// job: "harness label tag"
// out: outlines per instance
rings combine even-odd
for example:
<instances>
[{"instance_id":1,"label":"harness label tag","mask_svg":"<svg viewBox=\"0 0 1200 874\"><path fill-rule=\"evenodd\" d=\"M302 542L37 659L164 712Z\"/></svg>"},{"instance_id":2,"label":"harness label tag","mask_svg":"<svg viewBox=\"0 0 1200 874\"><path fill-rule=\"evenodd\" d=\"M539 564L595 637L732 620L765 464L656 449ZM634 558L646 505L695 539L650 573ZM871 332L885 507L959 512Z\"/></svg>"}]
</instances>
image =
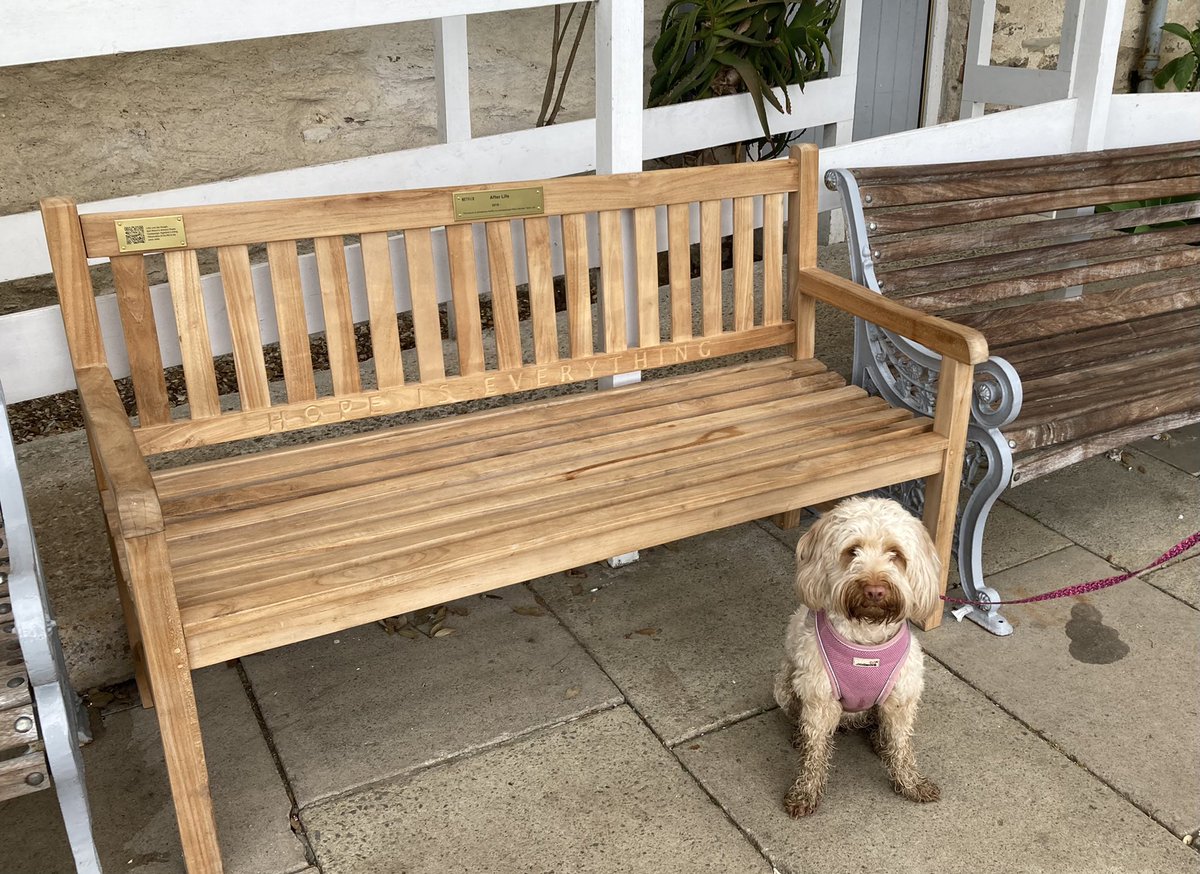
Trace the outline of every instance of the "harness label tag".
<instances>
[{"instance_id":1,"label":"harness label tag","mask_svg":"<svg viewBox=\"0 0 1200 874\"><path fill-rule=\"evenodd\" d=\"M876 659L861 658L855 657L852 664L856 667L880 667L880 659L874 658Z\"/></svg>"}]
</instances>

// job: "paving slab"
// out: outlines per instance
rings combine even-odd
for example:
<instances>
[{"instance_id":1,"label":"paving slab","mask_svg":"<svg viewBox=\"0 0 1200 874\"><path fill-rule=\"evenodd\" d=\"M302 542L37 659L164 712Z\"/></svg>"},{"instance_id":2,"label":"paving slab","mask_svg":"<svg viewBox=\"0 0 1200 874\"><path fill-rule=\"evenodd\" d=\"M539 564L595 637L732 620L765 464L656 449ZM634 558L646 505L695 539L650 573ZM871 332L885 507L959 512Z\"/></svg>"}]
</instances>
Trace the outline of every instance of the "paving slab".
<instances>
[{"instance_id":1,"label":"paving slab","mask_svg":"<svg viewBox=\"0 0 1200 874\"><path fill-rule=\"evenodd\" d=\"M1158 588L1170 593L1196 608L1200 609L1200 555L1173 563L1142 577L1147 581Z\"/></svg>"},{"instance_id":2,"label":"paving slab","mask_svg":"<svg viewBox=\"0 0 1200 874\"><path fill-rule=\"evenodd\" d=\"M324 874L379 874L549 872L568 874L627 872L698 874L705 872L770 872L770 867L629 708L624 706L404 778L387 781L301 811Z\"/></svg>"},{"instance_id":3,"label":"paving slab","mask_svg":"<svg viewBox=\"0 0 1200 874\"><path fill-rule=\"evenodd\" d=\"M901 872L1053 872L1057 874L1200 872L1200 856L1094 778L935 663L930 665L916 730L918 761L943 792L940 803L918 805L894 795L882 766L859 733L838 736L826 797L813 815L797 822L784 813L782 799L795 774L797 755L789 746L789 727L778 709L676 747L680 759L783 874L896 871Z\"/></svg>"},{"instance_id":4,"label":"paving slab","mask_svg":"<svg viewBox=\"0 0 1200 874\"><path fill-rule=\"evenodd\" d=\"M289 828L291 805L237 672L221 664L194 674L222 854L228 874L284 874L309 870L301 844ZM95 741L84 750L86 776L98 849L105 872L138 870L139 874L183 874L184 868L155 713L139 708L108 715ZM0 871L33 874L70 874L75 871L54 792L50 790L0 803Z\"/></svg>"},{"instance_id":5,"label":"paving slab","mask_svg":"<svg viewBox=\"0 0 1200 874\"><path fill-rule=\"evenodd\" d=\"M641 552L641 561L612 574L590 565L586 578L561 573L535 581L533 586L582 642L656 732L670 743L772 706L772 674L779 660L786 621L797 606L792 590L793 558L789 550L752 522Z\"/></svg>"},{"instance_id":6,"label":"paving slab","mask_svg":"<svg viewBox=\"0 0 1200 874\"><path fill-rule=\"evenodd\" d=\"M1003 608L1015 630L1011 638L992 637L970 623L948 623L921 638L930 654L1059 747L1180 836L1200 825L1200 646L1200 613L1136 578L1125 583L1088 595ZM1021 597L1114 574L1113 568L1085 550L1074 546L996 576L995 584L1006 597Z\"/></svg>"},{"instance_id":7,"label":"paving slab","mask_svg":"<svg viewBox=\"0 0 1200 874\"><path fill-rule=\"evenodd\" d=\"M621 695L585 651L524 586L515 586L454 602L449 607L466 615L447 614L446 625L455 631L446 637L409 639L372 624L245 658L243 662L283 765L301 806L364 784L406 772L622 702Z\"/></svg>"},{"instance_id":8,"label":"paving slab","mask_svg":"<svg viewBox=\"0 0 1200 874\"><path fill-rule=\"evenodd\" d=\"M1007 491L1002 500L1074 542L1129 569L1143 567L1200 527L1200 480L1138 450L1126 450L1131 469L1104 456L1095 457Z\"/></svg>"},{"instance_id":9,"label":"paving slab","mask_svg":"<svg viewBox=\"0 0 1200 874\"><path fill-rule=\"evenodd\" d=\"M1137 449L1193 475L1200 475L1200 422L1169 432L1165 439L1148 438L1132 445Z\"/></svg>"}]
</instances>

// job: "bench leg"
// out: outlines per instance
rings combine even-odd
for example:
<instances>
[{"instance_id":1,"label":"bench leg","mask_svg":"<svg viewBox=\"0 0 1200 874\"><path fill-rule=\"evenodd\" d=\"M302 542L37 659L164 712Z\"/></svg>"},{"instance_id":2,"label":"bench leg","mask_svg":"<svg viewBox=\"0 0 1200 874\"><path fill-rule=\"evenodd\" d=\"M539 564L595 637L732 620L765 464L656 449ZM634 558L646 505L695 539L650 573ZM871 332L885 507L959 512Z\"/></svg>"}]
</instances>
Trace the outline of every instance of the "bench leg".
<instances>
[{"instance_id":1,"label":"bench leg","mask_svg":"<svg viewBox=\"0 0 1200 874\"><path fill-rule=\"evenodd\" d=\"M147 672L155 692L155 702L186 867L190 874L222 874L222 863L217 839L205 757L186 646L170 571L164 535L159 533L125 541L132 592L142 624L143 644Z\"/></svg>"},{"instance_id":2,"label":"bench leg","mask_svg":"<svg viewBox=\"0 0 1200 874\"><path fill-rule=\"evenodd\" d=\"M967 458L965 462L962 487L969 492L961 512L958 532L957 555L960 581L964 599L975 601L1000 601L999 592L984 585L982 558L984 530L992 507L1010 482L1012 474L1012 454L1003 435L998 431L971 425L968 430ZM952 610L956 617L969 619L997 636L1006 636L1012 633L1012 627L994 605L989 607L961 605ZM977 474L981 468L987 468L981 478Z\"/></svg>"},{"instance_id":3,"label":"bench leg","mask_svg":"<svg viewBox=\"0 0 1200 874\"><path fill-rule=\"evenodd\" d=\"M948 566L953 544L957 518L958 499L970 409L968 402L973 382L973 367L944 357L938 385L937 402L934 419L934 431L945 436L948 441L941 471L927 479L923 520L932 538L941 564L940 593L945 594L947 587ZM925 631L941 625L943 609L940 602L932 614L921 626Z\"/></svg>"},{"instance_id":4,"label":"bench leg","mask_svg":"<svg viewBox=\"0 0 1200 874\"><path fill-rule=\"evenodd\" d=\"M783 530L789 530L797 528L800 524L804 513L803 509L796 509L774 515L770 517L771 521L779 528Z\"/></svg>"}]
</instances>

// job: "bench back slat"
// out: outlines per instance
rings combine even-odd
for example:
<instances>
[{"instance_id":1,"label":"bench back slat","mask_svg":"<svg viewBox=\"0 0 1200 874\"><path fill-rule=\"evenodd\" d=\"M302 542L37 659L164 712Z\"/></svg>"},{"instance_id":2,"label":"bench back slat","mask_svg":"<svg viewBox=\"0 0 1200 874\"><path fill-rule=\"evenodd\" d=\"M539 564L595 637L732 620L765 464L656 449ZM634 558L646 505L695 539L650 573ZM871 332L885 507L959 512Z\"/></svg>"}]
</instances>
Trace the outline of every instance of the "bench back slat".
<instances>
[{"instance_id":1,"label":"bench back slat","mask_svg":"<svg viewBox=\"0 0 1200 874\"><path fill-rule=\"evenodd\" d=\"M656 208L649 206L636 208L633 212L634 224L634 249L636 257L636 271L638 314L638 347L643 348L659 345L660 337L657 226Z\"/></svg>"},{"instance_id":2,"label":"bench back slat","mask_svg":"<svg viewBox=\"0 0 1200 874\"><path fill-rule=\"evenodd\" d=\"M399 333L396 318L395 290L388 237L385 232L374 232L361 235L360 242L370 324L371 344L377 381L380 388L389 388L403 384L404 380Z\"/></svg>"},{"instance_id":3,"label":"bench back slat","mask_svg":"<svg viewBox=\"0 0 1200 874\"><path fill-rule=\"evenodd\" d=\"M112 257L111 265L118 307L130 363L131 375L139 417L142 424L163 424L171 418L157 331L143 255L131 254Z\"/></svg>"},{"instance_id":4,"label":"bench back slat","mask_svg":"<svg viewBox=\"0 0 1200 874\"><path fill-rule=\"evenodd\" d=\"M315 399L316 395L310 340L303 298L295 240L268 242L267 250L275 313L277 321L282 367L288 401L293 403Z\"/></svg>"},{"instance_id":5,"label":"bench back slat","mask_svg":"<svg viewBox=\"0 0 1200 874\"><path fill-rule=\"evenodd\" d=\"M795 324L784 319L784 196L802 214L815 209L814 192L797 196L805 153L814 164L807 172L815 180L815 152L804 151L783 162L542 181L542 214L483 216L454 220L452 189L197 207L157 213L181 216L187 244L163 250L189 410L170 410L152 303L161 292L149 288L145 270L156 250L116 255L115 220L138 218L125 212L75 217L70 202L48 203L47 226L62 220L63 228L50 237L66 279L77 284L87 277L66 260L109 255L114 261L139 413L136 439L148 454L581 381L794 342ZM93 298L67 291L64 318L78 336L71 347L77 365L96 355L87 324ZM232 352L239 406L222 412L219 393L233 388L214 361L214 339ZM721 270L722 234L733 230L733 290L724 291ZM753 267L755 214L763 215L764 280L756 284ZM659 282L659 241L667 242L670 293L665 298ZM690 277L692 239L701 242L701 282L695 288ZM282 375L287 398L270 396L271 374ZM201 264L220 267L219 285L201 275ZM263 349L278 326L278 360Z\"/></svg>"},{"instance_id":6,"label":"bench back slat","mask_svg":"<svg viewBox=\"0 0 1200 874\"><path fill-rule=\"evenodd\" d=\"M554 300L553 279L554 275L550 223L545 216L526 218L524 224L531 319L534 348L534 360L536 364L548 364L557 360L559 345Z\"/></svg>"},{"instance_id":7,"label":"bench back slat","mask_svg":"<svg viewBox=\"0 0 1200 874\"><path fill-rule=\"evenodd\" d=\"M182 361L188 401L193 420L219 415L220 409L215 370L211 349L208 320L201 289L201 279L196 251L192 250L173 250L164 254L178 334L180 338Z\"/></svg>"},{"instance_id":8,"label":"bench back slat","mask_svg":"<svg viewBox=\"0 0 1200 874\"><path fill-rule=\"evenodd\" d=\"M348 272L342 237L318 237L314 242L325 327L325 336L335 395L359 392L361 387L350 295Z\"/></svg>"},{"instance_id":9,"label":"bench back slat","mask_svg":"<svg viewBox=\"0 0 1200 874\"><path fill-rule=\"evenodd\" d=\"M264 409L270 405L269 391L247 245L222 247L218 249L218 260L232 339L234 363L242 408L246 410Z\"/></svg>"},{"instance_id":10,"label":"bench back slat","mask_svg":"<svg viewBox=\"0 0 1200 874\"><path fill-rule=\"evenodd\" d=\"M691 222L690 207L686 204L671 204L668 208L668 263L671 309L671 341L677 342L692 338L692 292L690 232Z\"/></svg>"}]
</instances>

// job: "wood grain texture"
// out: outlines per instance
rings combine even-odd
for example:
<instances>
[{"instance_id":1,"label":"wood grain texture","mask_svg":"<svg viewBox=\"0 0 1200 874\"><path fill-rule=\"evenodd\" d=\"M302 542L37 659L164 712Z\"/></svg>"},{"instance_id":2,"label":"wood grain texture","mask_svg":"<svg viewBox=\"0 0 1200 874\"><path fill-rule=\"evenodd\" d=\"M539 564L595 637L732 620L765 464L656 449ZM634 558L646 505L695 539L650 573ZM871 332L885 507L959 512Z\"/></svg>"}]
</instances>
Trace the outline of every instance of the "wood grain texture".
<instances>
[{"instance_id":1,"label":"wood grain texture","mask_svg":"<svg viewBox=\"0 0 1200 874\"><path fill-rule=\"evenodd\" d=\"M81 230L81 221L74 201L66 198L55 197L43 199L40 203L40 208L72 362L76 368L107 363L84 242ZM115 231L110 222L109 230L115 239ZM111 253L119 256L119 250Z\"/></svg>"},{"instance_id":2,"label":"wood grain texture","mask_svg":"<svg viewBox=\"0 0 1200 874\"><path fill-rule=\"evenodd\" d=\"M586 223L585 215L580 214L568 214L561 217L563 242L570 356L576 359L593 353L592 303Z\"/></svg>"},{"instance_id":3,"label":"wood grain texture","mask_svg":"<svg viewBox=\"0 0 1200 874\"><path fill-rule=\"evenodd\" d=\"M606 211L599 214L600 246L600 295L602 311L604 351L612 353L625 350L628 346L626 332L623 239L621 213L616 211Z\"/></svg>"},{"instance_id":4,"label":"wood grain texture","mask_svg":"<svg viewBox=\"0 0 1200 874\"><path fill-rule=\"evenodd\" d=\"M394 230L398 228L450 226L456 224L452 194L465 188L455 187L176 208L163 207L159 212L183 215L189 247L194 248ZM544 194L544 213L549 216L590 211L609 211L787 191L795 184L786 161L763 162L591 177L571 177L523 182L518 186L542 186ZM119 254L113 221L146 215L143 210L88 214L80 218L88 258ZM513 188L513 182L468 187L472 191Z\"/></svg>"},{"instance_id":5,"label":"wood grain texture","mask_svg":"<svg viewBox=\"0 0 1200 874\"><path fill-rule=\"evenodd\" d=\"M144 424L160 424L170 419L169 404L158 337L143 256L139 254L115 256L110 262L138 411L139 423Z\"/></svg>"},{"instance_id":6,"label":"wood grain texture","mask_svg":"<svg viewBox=\"0 0 1200 874\"><path fill-rule=\"evenodd\" d=\"M721 264L721 238L720 201L707 200L700 202L701 309L701 334L706 337L717 336L723 329L723 304Z\"/></svg>"},{"instance_id":7,"label":"wood grain texture","mask_svg":"<svg viewBox=\"0 0 1200 874\"><path fill-rule=\"evenodd\" d=\"M196 253L189 250L167 252L164 256L180 343L183 367L191 419L201 419L217 416L220 412L219 401L206 311L201 290L201 280Z\"/></svg>"},{"instance_id":8,"label":"wood grain texture","mask_svg":"<svg viewBox=\"0 0 1200 874\"><path fill-rule=\"evenodd\" d=\"M294 241L278 241L267 244L269 267L271 278L286 391L289 402L301 402L316 398L309 333L298 266L296 245Z\"/></svg>"},{"instance_id":9,"label":"wood grain texture","mask_svg":"<svg viewBox=\"0 0 1200 874\"><path fill-rule=\"evenodd\" d=\"M248 250L245 245L221 247L217 252L233 344L233 354L242 410L264 409L270 405L270 399Z\"/></svg>"},{"instance_id":10,"label":"wood grain texture","mask_svg":"<svg viewBox=\"0 0 1200 874\"><path fill-rule=\"evenodd\" d=\"M754 257L753 234L753 199L749 197L735 198L733 204L733 293L734 331L743 331L754 325L754 293L753 270Z\"/></svg>"},{"instance_id":11,"label":"wood grain texture","mask_svg":"<svg viewBox=\"0 0 1200 874\"><path fill-rule=\"evenodd\" d=\"M390 246L387 232L363 234L360 240L370 322L371 340L377 383L380 388L389 388L403 384L404 380L396 312L395 286L392 271Z\"/></svg>"},{"instance_id":12,"label":"wood grain texture","mask_svg":"<svg viewBox=\"0 0 1200 874\"><path fill-rule=\"evenodd\" d=\"M658 260L656 210L652 206L634 209L634 244L637 269L638 333L638 346L642 348L657 345L661 337L659 303Z\"/></svg>"},{"instance_id":13,"label":"wood grain texture","mask_svg":"<svg viewBox=\"0 0 1200 874\"><path fill-rule=\"evenodd\" d=\"M444 378L445 372L440 321L437 300L437 293L431 232L426 228L416 228L405 231L405 237L411 294L413 327L415 338L421 382L434 381Z\"/></svg>"},{"instance_id":14,"label":"wood grain texture","mask_svg":"<svg viewBox=\"0 0 1200 874\"><path fill-rule=\"evenodd\" d=\"M485 359L483 349L481 315L474 249L473 229L471 225L452 225L445 229L447 240L452 299L456 320L456 341L461 375L477 374L485 369Z\"/></svg>"},{"instance_id":15,"label":"wood grain texture","mask_svg":"<svg viewBox=\"0 0 1200 874\"><path fill-rule=\"evenodd\" d=\"M671 340L676 341L690 339L692 335L692 292L690 238L690 206L686 204L673 204L668 207L668 262L671 308Z\"/></svg>"},{"instance_id":16,"label":"wood grain texture","mask_svg":"<svg viewBox=\"0 0 1200 874\"><path fill-rule=\"evenodd\" d=\"M780 194L763 196L763 228L762 232L763 248L763 283L762 290L763 324L768 325L779 324L783 319L783 280L784 258L783 235L784 196Z\"/></svg>"},{"instance_id":17,"label":"wood grain texture","mask_svg":"<svg viewBox=\"0 0 1200 874\"><path fill-rule=\"evenodd\" d=\"M553 272L549 220L543 217L525 219L525 243L529 284L531 322L534 344L534 362L544 364L556 361L559 357L557 325L557 318L554 301Z\"/></svg>"},{"instance_id":18,"label":"wood grain texture","mask_svg":"<svg viewBox=\"0 0 1200 874\"><path fill-rule=\"evenodd\" d=\"M333 382L333 390L336 395L354 393L361 389L348 279L343 240L339 237L322 237L314 240L322 303L325 320L325 336Z\"/></svg>"},{"instance_id":19,"label":"wood grain texture","mask_svg":"<svg viewBox=\"0 0 1200 874\"><path fill-rule=\"evenodd\" d=\"M48 788L52 785L44 752L36 749L22 755L0 761L0 801L4 801Z\"/></svg>"},{"instance_id":20,"label":"wood grain texture","mask_svg":"<svg viewBox=\"0 0 1200 874\"><path fill-rule=\"evenodd\" d=\"M494 329L499 365L500 370L509 370L519 368L522 362L522 351L517 298L513 265L513 247L510 222L506 220L486 223L486 232Z\"/></svg>"}]
</instances>

